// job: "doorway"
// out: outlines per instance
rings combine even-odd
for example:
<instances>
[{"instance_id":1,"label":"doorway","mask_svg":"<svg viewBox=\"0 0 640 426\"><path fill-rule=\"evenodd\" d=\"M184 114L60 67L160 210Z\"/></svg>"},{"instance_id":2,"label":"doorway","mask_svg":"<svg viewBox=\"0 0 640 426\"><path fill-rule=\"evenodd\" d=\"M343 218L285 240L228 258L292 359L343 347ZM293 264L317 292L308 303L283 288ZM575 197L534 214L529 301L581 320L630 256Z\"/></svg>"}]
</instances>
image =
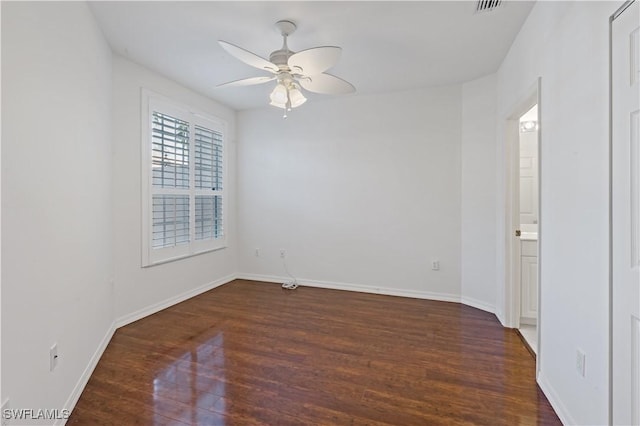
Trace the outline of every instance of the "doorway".
<instances>
[{"instance_id":1,"label":"doorway","mask_svg":"<svg viewBox=\"0 0 640 426\"><path fill-rule=\"evenodd\" d=\"M519 226L515 233L520 241L520 306L519 331L532 351L537 353L537 330L538 278L538 226L539 218L538 207L539 191L538 168L538 108L537 103L519 118L519 165L518 192L519 201L515 203L519 208Z\"/></svg>"},{"instance_id":2,"label":"doorway","mask_svg":"<svg viewBox=\"0 0 640 426\"><path fill-rule=\"evenodd\" d=\"M540 266L540 253L542 230L540 211L541 206L540 191L541 138L540 79L529 90L528 95L512 110L506 121L506 154L505 219L505 293L507 325L518 330L524 341L539 360L541 352L540 337Z\"/></svg>"}]
</instances>

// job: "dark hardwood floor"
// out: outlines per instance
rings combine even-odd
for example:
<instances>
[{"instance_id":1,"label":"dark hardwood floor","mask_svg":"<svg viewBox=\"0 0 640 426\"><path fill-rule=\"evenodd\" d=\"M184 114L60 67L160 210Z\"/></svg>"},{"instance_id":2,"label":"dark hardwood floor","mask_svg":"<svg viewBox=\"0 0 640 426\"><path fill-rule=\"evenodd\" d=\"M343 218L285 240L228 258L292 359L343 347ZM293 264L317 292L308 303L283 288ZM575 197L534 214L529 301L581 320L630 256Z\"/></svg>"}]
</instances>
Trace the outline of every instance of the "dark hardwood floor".
<instances>
[{"instance_id":1,"label":"dark hardwood floor","mask_svg":"<svg viewBox=\"0 0 640 426\"><path fill-rule=\"evenodd\" d=\"M289 292L274 284L237 280L117 330L67 423L71 425L153 425L223 425L389 425L553 425L561 423L535 381L535 363L515 331L503 328L493 315L461 304L302 287Z\"/></svg>"}]
</instances>

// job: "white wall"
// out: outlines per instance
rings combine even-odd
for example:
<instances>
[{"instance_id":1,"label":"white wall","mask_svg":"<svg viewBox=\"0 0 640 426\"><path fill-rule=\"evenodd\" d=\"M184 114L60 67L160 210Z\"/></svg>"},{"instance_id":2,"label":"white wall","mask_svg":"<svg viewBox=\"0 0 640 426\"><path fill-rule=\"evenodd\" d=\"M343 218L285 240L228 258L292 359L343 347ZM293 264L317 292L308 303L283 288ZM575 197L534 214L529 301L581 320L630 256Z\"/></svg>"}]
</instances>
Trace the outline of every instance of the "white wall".
<instances>
[{"instance_id":1,"label":"white wall","mask_svg":"<svg viewBox=\"0 0 640 426\"><path fill-rule=\"evenodd\" d=\"M242 275L262 279L286 279L278 249L287 249L287 261L290 272L305 284L454 300L460 299L460 159L461 91L460 85L371 96L357 96L313 101L291 112L288 120L281 119L281 111L271 107L241 112L238 117L238 223L240 243L239 268ZM440 259L441 271L430 271L432 258ZM260 248L260 257L255 256L255 248Z\"/></svg>"},{"instance_id":2,"label":"white wall","mask_svg":"<svg viewBox=\"0 0 640 426\"><path fill-rule=\"evenodd\" d=\"M11 408L69 408L75 401L87 367L103 339L110 336L112 325L113 294L110 286L112 221L110 200L111 184L111 52L85 3L60 3L2 2L2 244L5 248L2 253L2 397L10 397ZM55 372L49 372L49 348L55 341L58 345L59 364Z\"/></svg>"},{"instance_id":3,"label":"white wall","mask_svg":"<svg viewBox=\"0 0 640 426\"><path fill-rule=\"evenodd\" d=\"M119 56L113 56L113 164L114 266L116 297L116 317L119 325L131 321L205 289L229 281L237 270L235 228L235 114L232 110L187 89L174 82ZM227 195L227 248L181 260L146 268L141 267L141 88L146 88L171 99L178 103L226 120L229 132L227 139L228 170Z\"/></svg>"},{"instance_id":4,"label":"white wall","mask_svg":"<svg viewBox=\"0 0 640 426\"><path fill-rule=\"evenodd\" d=\"M539 381L561 418L568 424L604 424L608 422L608 101L608 17L623 2L537 2L498 72L499 165L500 169L498 211L503 217L504 153L504 123L511 111L523 98L538 76L542 76L541 131L541 259L541 330L542 334ZM581 378L575 370L576 348L581 348L586 355L586 377ZM504 298L504 277L500 276L500 297ZM504 229L497 228L499 241L504 240ZM503 271L504 262L497 270Z\"/></svg>"},{"instance_id":5,"label":"white wall","mask_svg":"<svg viewBox=\"0 0 640 426\"><path fill-rule=\"evenodd\" d=\"M462 85L461 187L461 285L463 302L489 311L494 312L496 300L496 203L496 127L495 123L496 111L496 75L493 74Z\"/></svg>"},{"instance_id":6,"label":"white wall","mask_svg":"<svg viewBox=\"0 0 640 426\"><path fill-rule=\"evenodd\" d=\"M68 405L103 338L110 335L113 318L126 322L241 273L246 277L286 279L278 249L287 249L289 270L307 284L456 300L502 311L504 304L503 250L504 232L504 121L537 78L542 75L542 300L541 384L565 423L600 424L607 423L608 347L607 82L608 18L618 3L538 2L497 74L462 85L387 94L318 100L294 111L285 122L272 107L239 113L238 192L234 185L235 146L230 135L229 249L145 269L140 267L140 90L141 86L227 120L231 130L236 126L233 111L123 58L112 56L84 3L2 3L2 246L2 392L16 408L62 407ZM576 347L587 353L587 376L581 379L574 369ZM58 342L61 362L54 374L48 371L49 346ZM430 271L430 261L437 257L442 270ZM491 122L494 107L498 117L497 130Z\"/></svg>"}]
</instances>

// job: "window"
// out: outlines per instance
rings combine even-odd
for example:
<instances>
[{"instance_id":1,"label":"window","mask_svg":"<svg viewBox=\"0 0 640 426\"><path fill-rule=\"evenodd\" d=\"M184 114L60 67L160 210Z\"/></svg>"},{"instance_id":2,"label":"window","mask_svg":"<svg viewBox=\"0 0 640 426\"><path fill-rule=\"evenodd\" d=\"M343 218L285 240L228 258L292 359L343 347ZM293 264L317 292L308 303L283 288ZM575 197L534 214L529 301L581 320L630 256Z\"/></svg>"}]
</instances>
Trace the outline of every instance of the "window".
<instances>
[{"instance_id":1,"label":"window","mask_svg":"<svg viewBox=\"0 0 640 426\"><path fill-rule=\"evenodd\" d=\"M143 96L143 187L143 207L142 211L143 237L143 267L225 247L224 144L225 124L217 119L196 113L145 92Z\"/></svg>"}]
</instances>

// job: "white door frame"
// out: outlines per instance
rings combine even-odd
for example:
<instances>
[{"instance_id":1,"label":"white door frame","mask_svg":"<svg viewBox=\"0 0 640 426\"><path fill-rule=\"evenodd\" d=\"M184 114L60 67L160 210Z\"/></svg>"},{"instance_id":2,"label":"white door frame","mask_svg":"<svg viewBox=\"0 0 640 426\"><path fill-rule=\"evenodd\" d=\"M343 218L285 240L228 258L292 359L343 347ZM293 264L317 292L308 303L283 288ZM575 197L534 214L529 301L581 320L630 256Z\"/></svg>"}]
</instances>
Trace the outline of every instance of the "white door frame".
<instances>
[{"instance_id":1,"label":"white door frame","mask_svg":"<svg viewBox=\"0 0 640 426\"><path fill-rule=\"evenodd\" d=\"M537 331L536 377L539 370L541 354L541 341L540 337L541 329L541 248L542 234L541 201L542 175L541 170L542 158L541 93L541 80L540 76L525 94L522 99L510 112L505 121L505 151L506 167L504 216L505 269L505 318L507 327L519 328L521 312L520 301L521 296L520 273L520 241L515 235L515 230L520 227L519 205L519 118L536 104L538 105L538 188L538 205L537 209L538 223L538 241L537 248L538 272Z\"/></svg>"},{"instance_id":2,"label":"white door frame","mask_svg":"<svg viewBox=\"0 0 640 426\"><path fill-rule=\"evenodd\" d=\"M615 328L621 325L613 312L617 302L614 292L615 277L618 272L619 264L614 256L614 251L620 247L615 233L614 217L619 218L614 207L616 202L615 195L617 187L613 185L617 178L614 166L616 156L620 148L615 146L614 133L614 122L615 118L614 113L614 47L614 21L633 4L635 0L626 0L609 18L609 260L609 367L609 397L608 406L609 424L614 424L614 420L620 422L616 417L620 415L614 400L614 394L621 391L615 389L621 385L616 384L614 364L617 356L614 346ZM640 396L640 371L634 371L630 367L631 384L630 420L635 424L640 422ZM634 355L637 355L640 349L636 346ZM634 397L636 402L634 405Z\"/></svg>"}]
</instances>

